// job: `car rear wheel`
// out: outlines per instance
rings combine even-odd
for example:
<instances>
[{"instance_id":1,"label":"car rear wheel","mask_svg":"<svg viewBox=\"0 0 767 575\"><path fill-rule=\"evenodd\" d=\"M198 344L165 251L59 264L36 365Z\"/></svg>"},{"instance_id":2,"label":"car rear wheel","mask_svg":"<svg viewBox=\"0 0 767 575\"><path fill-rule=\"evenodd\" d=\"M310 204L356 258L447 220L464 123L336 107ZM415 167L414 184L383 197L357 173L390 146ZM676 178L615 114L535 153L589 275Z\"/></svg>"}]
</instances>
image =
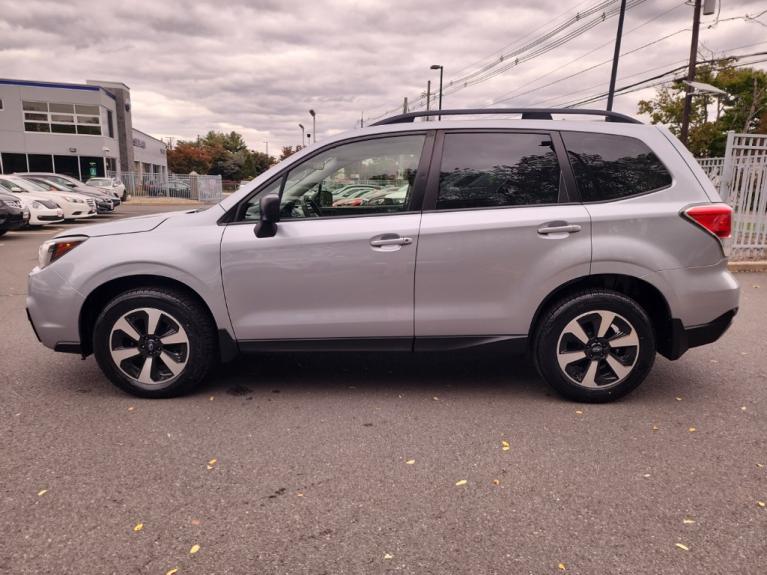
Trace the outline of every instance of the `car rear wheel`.
<instances>
[{"instance_id":1,"label":"car rear wheel","mask_svg":"<svg viewBox=\"0 0 767 575\"><path fill-rule=\"evenodd\" d=\"M191 390L205 377L214 363L215 353L215 330L207 312L196 300L181 292L164 288L141 288L128 291L110 301L97 319L94 331L93 348L98 364L113 384L127 392L140 397L157 398L178 396Z\"/></svg>"},{"instance_id":2,"label":"car rear wheel","mask_svg":"<svg viewBox=\"0 0 767 575\"><path fill-rule=\"evenodd\" d=\"M575 295L550 308L542 318L534 338L534 359L539 373L560 394L571 399L588 402L606 402L625 395L637 387L647 376L654 362L656 350L652 324L644 310L633 300L617 292L606 290L590 290Z\"/></svg>"}]
</instances>

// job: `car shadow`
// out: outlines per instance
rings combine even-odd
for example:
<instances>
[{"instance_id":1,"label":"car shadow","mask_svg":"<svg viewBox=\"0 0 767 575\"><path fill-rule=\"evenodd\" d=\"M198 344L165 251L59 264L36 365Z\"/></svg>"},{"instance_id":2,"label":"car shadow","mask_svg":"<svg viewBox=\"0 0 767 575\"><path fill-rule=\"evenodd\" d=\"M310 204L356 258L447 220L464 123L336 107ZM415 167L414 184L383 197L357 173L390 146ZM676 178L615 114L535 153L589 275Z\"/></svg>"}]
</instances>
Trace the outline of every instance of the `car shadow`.
<instances>
[{"instance_id":1,"label":"car shadow","mask_svg":"<svg viewBox=\"0 0 767 575\"><path fill-rule=\"evenodd\" d=\"M434 395L447 389L454 391L487 391L510 392L537 395L550 395L551 391L538 376L531 361L524 356L505 356L477 351L460 351L448 353L374 353L267 353L243 355L231 363L219 366L196 393L243 395L274 390L299 392L303 391L346 392L350 389L393 392L417 391Z\"/></svg>"}]
</instances>

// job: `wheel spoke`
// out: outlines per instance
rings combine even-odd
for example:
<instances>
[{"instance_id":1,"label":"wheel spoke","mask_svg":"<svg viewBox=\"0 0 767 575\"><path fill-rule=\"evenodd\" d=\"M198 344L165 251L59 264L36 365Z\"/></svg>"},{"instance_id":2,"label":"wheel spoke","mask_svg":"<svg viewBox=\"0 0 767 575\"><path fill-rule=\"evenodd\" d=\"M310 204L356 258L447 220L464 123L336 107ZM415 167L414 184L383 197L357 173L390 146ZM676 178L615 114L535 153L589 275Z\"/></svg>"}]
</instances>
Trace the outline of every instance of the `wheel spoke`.
<instances>
[{"instance_id":1,"label":"wheel spoke","mask_svg":"<svg viewBox=\"0 0 767 575\"><path fill-rule=\"evenodd\" d=\"M605 337L606 334L610 327L613 323L615 318L615 314L611 312L604 311L599 313L601 320L597 335L600 337Z\"/></svg>"},{"instance_id":2,"label":"wheel spoke","mask_svg":"<svg viewBox=\"0 0 767 575\"><path fill-rule=\"evenodd\" d=\"M135 341L138 342L141 336L138 332L133 326L129 324L125 317L121 317L114 325L113 331L121 331L129 337Z\"/></svg>"},{"instance_id":3,"label":"wheel spoke","mask_svg":"<svg viewBox=\"0 0 767 575\"><path fill-rule=\"evenodd\" d=\"M596 381L596 377L598 365L598 360L591 360L588 368L581 381L581 385L588 387L597 387Z\"/></svg>"},{"instance_id":4,"label":"wheel spoke","mask_svg":"<svg viewBox=\"0 0 767 575\"><path fill-rule=\"evenodd\" d=\"M184 343L189 343L185 334L180 331L163 337L159 340L165 345L170 345Z\"/></svg>"},{"instance_id":5,"label":"wheel spoke","mask_svg":"<svg viewBox=\"0 0 767 575\"><path fill-rule=\"evenodd\" d=\"M159 310L152 308L148 308L144 310L147 315L147 335L155 335L157 328L162 312Z\"/></svg>"},{"instance_id":6,"label":"wheel spoke","mask_svg":"<svg viewBox=\"0 0 767 575\"><path fill-rule=\"evenodd\" d=\"M560 352L557 358L561 369L564 370L567 366L576 361L583 360L586 356L585 351L581 350L580 351L566 352Z\"/></svg>"},{"instance_id":7,"label":"wheel spoke","mask_svg":"<svg viewBox=\"0 0 767 575\"><path fill-rule=\"evenodd\" d=\"M160 356L163 362L168 368L174 376L181 372L184 368L185 362L179 362L175 359L169 354L167 352L163 351Z\"/></svg>"},{"instance_id":8,"label":"wheel spoke","mask_svg":"<svg viewBox=\"0 0 767 575\"><path fill-rule=\"evenodd\" d=\"M565 334L569 333L576 338L585 346L589 339L589 338L576 318L565 327L564 332Z\"/></svg>"},{"instance_id":9,"label":"wheel spoke","mask_svg":"<svg viewBox=\"0 0 767 575\"><path fill-rule=\"evenodd\" d=\"M145 384L150 384L155 383L151 376L151 372L153 364L154 358L155 357L149 356L145 358L144 364L138 377L138 381Z\"/></svg>"},{"instance_id":10,"label":"wheel spoke","mask_svg":"<svg viewBox=\"0 0 767 575\"><path fill-rule=\"evenodd\" d=\"M632 332L628 334L621 334L617 336L613 339L608 340L610 347L614 348L636 346L639 344L639 341L635 331L632 330Z\"/></svg>"},{"instance_id":11,"label":"wheel spoke","mask_svg":"<svg viewBox=\"0 0 767 575\"><path fill-rule=\"evenodd\" d=\"M632 370L632 366L626 366L621 363L614 357L610 355L607 355L606 358L607 363L613 371L618 378L620 380L624 379Z\"/></svg>"},{"instance_id":12,"label":"wheel spoke","mask_svg":"<svg viewBox=\"0 0 767 575\"><path fill-rule=\"evenodd\" d=\"M111 354L113 359L118 366L122 361L139 355L140 353L137 348L123 348L121 349L111 350Z\"/></svg>"}]
</instances>

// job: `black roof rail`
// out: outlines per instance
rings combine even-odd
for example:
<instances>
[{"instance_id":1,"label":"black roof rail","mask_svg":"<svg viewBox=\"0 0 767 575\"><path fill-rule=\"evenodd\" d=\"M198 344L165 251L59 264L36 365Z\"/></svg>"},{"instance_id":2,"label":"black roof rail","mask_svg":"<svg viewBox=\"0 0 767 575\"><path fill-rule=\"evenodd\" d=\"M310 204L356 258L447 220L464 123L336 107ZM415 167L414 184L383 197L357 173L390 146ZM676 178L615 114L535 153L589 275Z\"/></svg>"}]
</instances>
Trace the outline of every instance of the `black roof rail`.
<instances>
[{"instance_id":1,"label":"black roof rail","mask_svg":"<svg viewBox=\"0 0 767 575\"><path fill-rule=\"evenodd\" d=\"M523 119L552 119L552 114L573 115L581 115L604 116L606 121L612 122L641 124L640 121L624 114L610 111L591 109L561 108L482 108L480 109L455 109L422 111L405 113L380 120L370 125L375 126L413 122L415 118L431 116L483 115L512 114L521 114Z\"/></svg>"}]
</instances>

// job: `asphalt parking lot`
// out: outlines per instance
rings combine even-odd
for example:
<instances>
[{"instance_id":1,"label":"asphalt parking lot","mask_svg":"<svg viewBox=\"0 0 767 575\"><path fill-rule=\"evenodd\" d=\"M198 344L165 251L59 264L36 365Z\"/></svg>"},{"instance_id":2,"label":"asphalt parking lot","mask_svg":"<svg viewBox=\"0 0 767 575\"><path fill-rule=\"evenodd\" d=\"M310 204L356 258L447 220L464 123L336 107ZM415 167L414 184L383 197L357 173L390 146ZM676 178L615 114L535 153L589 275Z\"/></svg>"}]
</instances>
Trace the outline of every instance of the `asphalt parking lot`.
<instances>
[{"instance_id":1,"label":"asphalt parking lot","mask_svg":"<svg viewBox=\"0 0 767 575\"><path fill-rule=\"evenodd\" d=\"M659 357L650 378L629 397L609 405L582 405L564 401L548 390L525 360L470 352L430 355L369 354L265 355L247 357L221 369L203 389L181 400L137 400L110 386L91 359L55 353L38 344L24 314L26 273L35 265L38 244L58 230L12 232L0 238L0 422L0 573L113 574L257 574L463 573L698 574L767 572L767 274L738 274L743 291L740 312L732 329L715 345L692 350L676 363ZM168 209L123 205L119 217Z\"/></svg>"}]
</instances>

